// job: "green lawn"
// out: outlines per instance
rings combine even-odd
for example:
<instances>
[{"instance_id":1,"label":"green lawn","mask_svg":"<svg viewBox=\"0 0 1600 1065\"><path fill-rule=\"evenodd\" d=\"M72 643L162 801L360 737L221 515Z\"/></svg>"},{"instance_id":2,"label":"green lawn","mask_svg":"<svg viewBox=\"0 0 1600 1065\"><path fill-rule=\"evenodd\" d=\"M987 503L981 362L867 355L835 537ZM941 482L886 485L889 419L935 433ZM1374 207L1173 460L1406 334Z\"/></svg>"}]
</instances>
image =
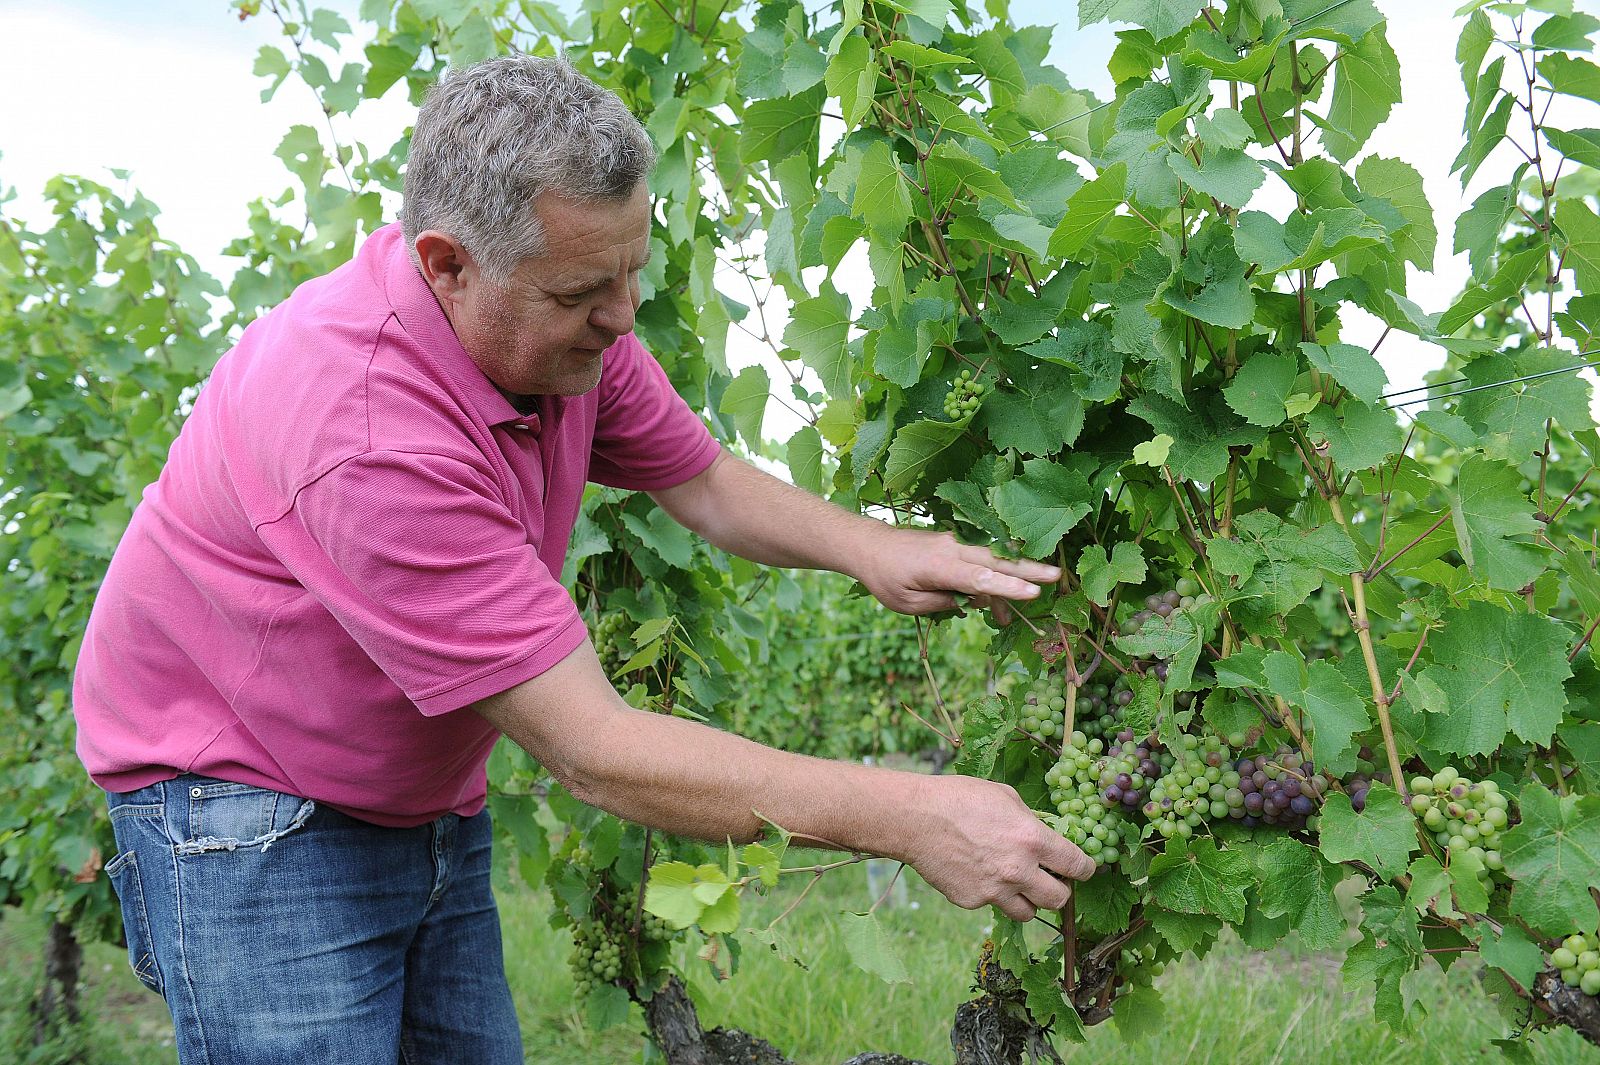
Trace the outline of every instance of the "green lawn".
<instances>
[{"instance_id":1,"label":"green lawn","mask_svg":"<svg viewBox=\"0 0 1600 1065\"><path fill-rule=\"evenodd\" d=\"M1093 1031L1086 1046L1062 1048L1066 1060L1086 1063L1134 1059L1186 1065L1270 1063L1452 1065L1506 1060L1488 1042L1502 1033L1498 1013L1478 991L1469 970L1416 976L1420 999L1434 1010L1418 1038L1405 1040L1372 1021L1368 997L1345 991L1334 958L1287 949L1260 955L1229 941L1199 962L1170 968L1159 982L1167 1003L1167 1022L1156 1035L1128 1044L1109 1023ZM853 968L837 937L831 916L843 908L862 909L869 901L861 868L831 873L785 923L795 948L809 964L809 973L757 947L744 956L740 973L728 983L700 989L703 1023L739 1025L772 1041L804 1065L835 1063L866 1049L893 1050L937 1063L948 1062L949 1016L968 988L967 969L988 918L950 907L913 876L908 897L915 906L886 912L915 983L889 987ZM644 1061L638 1011L628 1025L597 1034L585 1029L571 998L566 966L567 937L547 927L548 899L507 876L501 894L509 974L524 1029L527 1062L543 1065L612 1065ZM99 944L87 951L85 1011L92 1022L81 1036L79 1061L93 1065L150 1065L173 1062L167 1018L161 1001L138 986L117 949ZM29 1058L27 1014L20 1007L39 975L40 921L4 910L0 931L0 1061L44 1065L67 1059L59 1054ZM1545 1065L1600 1065L1600 1052L1565 1031L1540 1037L1534 1058ZM792 896L784 892L755 902L756 912L774 916Z\"/></svg>"}]
</instances>

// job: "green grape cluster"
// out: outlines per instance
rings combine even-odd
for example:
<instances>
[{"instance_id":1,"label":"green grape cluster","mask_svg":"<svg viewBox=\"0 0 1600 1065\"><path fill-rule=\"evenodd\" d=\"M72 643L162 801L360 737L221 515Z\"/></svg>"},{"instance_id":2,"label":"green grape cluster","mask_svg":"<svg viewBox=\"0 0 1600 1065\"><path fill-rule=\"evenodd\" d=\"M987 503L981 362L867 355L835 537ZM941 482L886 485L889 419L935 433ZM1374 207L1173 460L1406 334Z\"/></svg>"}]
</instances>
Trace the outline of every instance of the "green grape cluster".
<instances>
[{"instance_id":1,"label":"green grape cluster","mask_svg":"<svg viewBox=\"0 0 1600 1065\"><path fill-rule=\"evenodd\" d=\"M1574 934L1566 938L1550 955L1551 964L1559 970L1562 981L1569 986L1577 987L1585 994L1593 996L1600 995L1600 936L1593 934Z\"/></svg>"},{"instance_id":2,"label":"green grape cluster","mask_svg":"<svg viewBox=\"0 0 1600 1065\"><path fill-rule=\"evenodd\" d=\"M603 670L607 676L612 676L618 668L626 662L629 656L624 644L631 620L621 611L604 614L595 627L592 640Z\"/></svg>"},{"instance_id":3,"label":"green grape cluster","mask_svg":"<svg viewBox=\"0 0 1600 1065\"><path fill-rule=\"evenodd\" d=\"M1151 786L1143 810L1156 832L1164 838L1189 838L1208 819L1219 820L1233 816L1233 810L1244 810L1245 796L1239 786L1242 778L1232 764L1232 754L1222 739L1212 734L1202 736L1184 735L1170 767Z\"/></svg>"},{"instance_id":4,"label":"green grape cluster","mask_svg":"<svg viewBox=\"0 0 1600 1065\"><path fill-rule=\"evenodd\" d=\"M1089 684L1082 687L1075 705L1075 727L1090 738L1106 738L1116 734L1121 717L1121 707L1131 700L1132 694L1125 682L1119 679L1117 683L1128 694L1118 702L1112 686L1102 683Z\"/></svg>"},{"instance_id":5,"label":"green grape cluster","mask_svg":"<svg viewBox=\"0 0 1600 1065\"><path fill-rule=\"evenodd\" d=\"M569 962L574 978L577 993L580 997L585 995L595 986L617 980L622 973L622 940L602 922L587 921L573 928L574 948Z\"/></svg>"},{"instance_id":6,"label":"green grape cluster","mask_svg":"<svg viewBox=\"0 0 1600 1065\"><path fill-rule=\"evenodd\" d=\"M1125 947L1120 953L1119 974L1127 984L1137 986L1147 986L1165 970L1165 964L1158 960L1157 947L1153 942L1144 946L1136 948Z\"/></svg>"},{"instance_id":7,"label":"green grape cluster","mask_svg":"<svg viewBox=\"0 0 1600 1065\"><path fill-rule=\"evenodd\" d=\"M1445 766L1432 776L1418 776L1411 780L1411 808L1440 845L1453 853L1468 853L1479 860L1481 879L1506 879L1501 852L1501 835L1509 823L1509 802L1494 780L1472 781L1461 776L1453 767Z\"/></svg>"},{"instance_id":8,"label":"green grape cluster","mask_svg":"<svg viewBox=\"0 0 1600 1065\"><path fill-rule=\"evenodd\" d=\"M1099 781L1107 768L1104 741L1087 737L1080 731L1074 731L1064 746L1060 760L1045 773L1051 800L1059 816L1056 825L1061 834L1075 844L1099 866L1115 864L1127 850L1124 840L1132 830L1121 812L1121 805L1106 802Z\"/></svg>"},{"instance_id":9,"label":"green grape cluster","mask_svg":"<svg viewBox=\"0 0 1600 1065\"><path fill-rule=\"evenodd\" d=\"M952 420L960 420L976 411L986 390L985 383L975 378L971 369L962 369L958 375L953 385L944 400L944 413Z\"/></svg>"},{"instance_id":10,"label":"green grape cluster","mask_svg":"<svg viewBox=\"0 0 1600 1065\"><path fill-rule=\"evenodd\" d=\"M1063 734L1065 719L1065 697L1059 686L1059 679L1047 674L1034 680L1023 696L1023 707L1019 725L1025 731L1046 740L1058 738Z\"/></svg>"}]
</instances>

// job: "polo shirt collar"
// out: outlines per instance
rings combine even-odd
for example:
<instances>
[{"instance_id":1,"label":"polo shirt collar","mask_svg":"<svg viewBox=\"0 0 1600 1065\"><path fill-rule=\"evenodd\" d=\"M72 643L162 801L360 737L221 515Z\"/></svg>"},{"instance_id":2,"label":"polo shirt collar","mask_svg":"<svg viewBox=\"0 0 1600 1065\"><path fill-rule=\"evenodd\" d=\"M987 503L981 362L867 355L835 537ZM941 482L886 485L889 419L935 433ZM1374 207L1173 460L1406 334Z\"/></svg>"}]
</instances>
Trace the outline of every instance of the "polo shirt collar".
<instances>
[{"instance_id":1,"label":"polo shirt collar","mask_svg":"<svg viewBox=\"0 0 1600 1065\"><path fill-rule=\"evenodd\" d=\"M379 268L390 304L403 327L435 365L448 375L461 391L477 415L490 427L508 423L519 423L537 430L537 415L521 415L473 361L461 344L431 289L409 256L399 222L381 228L368 239L380 256Z\"/></svg>"}]
</instances>

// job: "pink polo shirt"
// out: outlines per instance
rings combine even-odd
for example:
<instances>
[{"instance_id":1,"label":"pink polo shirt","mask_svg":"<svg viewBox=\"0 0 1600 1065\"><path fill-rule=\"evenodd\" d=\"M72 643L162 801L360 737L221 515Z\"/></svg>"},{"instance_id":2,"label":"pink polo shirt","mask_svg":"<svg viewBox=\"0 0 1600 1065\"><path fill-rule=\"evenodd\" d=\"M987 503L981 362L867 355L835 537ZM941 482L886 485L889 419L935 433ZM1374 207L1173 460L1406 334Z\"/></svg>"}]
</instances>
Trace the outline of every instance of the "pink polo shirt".
<instances>
[{"instance_id":1,"label":"pink polo shirt","mask_svg":"<svg viewBox=\"0 0 1600 1065\"><path fill-rule=\"evenodd\" d=\"M206 382L157 482L147 488L109 567L85 635L73 688L79 755L100 787L127 792L188 771L305 796L379 825L416 826L450 811L470 816L486 801L485 763L499 733L464 706L538 675L582 644L586 627L558 578L587 480L638 491L671 487L707 469L719 446L632 334L606 351L599 387L579 397L540 397L537 414L521 417L471 361L407 253L398 224L372 234L351 263L299 287L287 301L251 325Z\"/></svg>"}]
</instances>

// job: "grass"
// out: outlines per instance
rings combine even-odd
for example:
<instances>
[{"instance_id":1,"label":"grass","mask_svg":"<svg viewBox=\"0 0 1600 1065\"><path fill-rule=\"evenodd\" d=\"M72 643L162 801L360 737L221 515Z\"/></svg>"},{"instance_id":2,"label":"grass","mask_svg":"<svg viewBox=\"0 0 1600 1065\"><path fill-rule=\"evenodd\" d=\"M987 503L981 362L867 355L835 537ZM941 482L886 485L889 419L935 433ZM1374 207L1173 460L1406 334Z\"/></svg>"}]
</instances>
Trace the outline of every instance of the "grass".
<instances>
[{"instance_id":1,"label":"grass","mask_svg":"<svg viewBox=\"0 0 1600 1065\"><path fill-rule=\"evenodd\" d=\"M1158 982L1166 1003L1166 1022L1146 1038L1126 1041L1111 1023L1091 1030L1087 1045L1061 1048L1069 1063L1132 1059L1198 1065L1279 1065L1359 1062L1363 1065L1464 1065L1507 1060L1489 1042L1505 1033L1499 1013L1478 989L1470 966L1417 974L1413 991L1432 1011L1418 1035L1407 1040L1372 1020L1369 995L1345 990L1335 957L1287 948L1260 955L1229 939L1203 959L1171 967ZM940 1065L949 1062L949 1019L969 987L968 969L988 918L949 906L914 876L909 876L908 907L881 912L913 976L913 984L887 985L853 968L842 945L834 915L871 904L861 868L830 873L782 925L808 972L753 944L742 956L739 973L729 982L695 988L704 1025L734 1024L768 1039L804 1065L838 1063L863 1050L892 1050ZM86 950L83 1008L91 1023L46 1053L32 1055L25 1003L41 974L42 921L7 910L0 923L0 1062L45 1065L71 1060L93 1065L168 1065L175 1060L165 1006L132 978L122 951L102 944ZM549 929L549 898L506 875L499 884L508 973L522 1022L527 1062L542 1065L619 1065L646 1061L638 1010L627 1024L597 1034L586 1029L570 993L566 933ZM1540 1065L1600 1065L1600 1052L1566 1030L1541 1035L1532 1046ZM789 903L799 884L752 902L751 917L768 921Z\"/></svg>"}]
</instances>

